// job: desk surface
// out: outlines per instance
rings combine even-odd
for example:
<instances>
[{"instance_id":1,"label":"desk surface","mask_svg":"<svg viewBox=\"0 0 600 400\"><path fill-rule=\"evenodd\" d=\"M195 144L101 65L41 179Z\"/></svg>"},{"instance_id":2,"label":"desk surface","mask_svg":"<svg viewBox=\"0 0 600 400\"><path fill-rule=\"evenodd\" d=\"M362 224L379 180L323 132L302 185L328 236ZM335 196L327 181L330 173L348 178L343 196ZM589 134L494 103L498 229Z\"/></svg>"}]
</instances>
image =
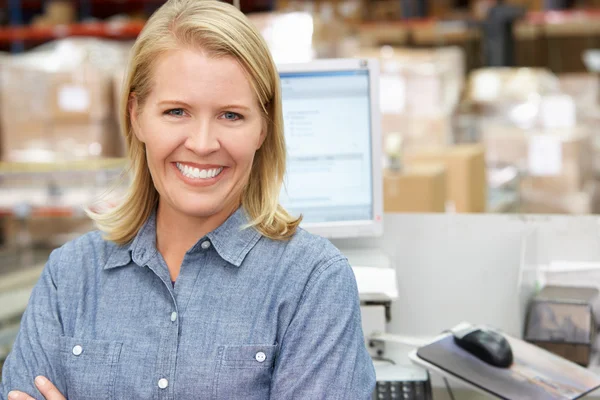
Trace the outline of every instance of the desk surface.
<instances>
[{"instance_id":1,"label":"desk surface","mask_svg":"<svg viewBox=\"0 0 600 400\"><path fill-rule=\"evenodd\" d=\"M472 400L495 399L495 397L478 391L472 387L457 380L448 379L452 391L456 399ZM386 343L385 352L384 356L392 360L400 365L409 364L411 363L409 356L412 352L416 350L416 347L394 343ZM430 374L435 400L445 400L450 398L442 375L430 370ZM593 364L589 367L592 371L600 375L600 355L597 351L593 359ZM585 396L584 399L588 400L600 400L600 389Z\"/></svg>"}]
</instances>

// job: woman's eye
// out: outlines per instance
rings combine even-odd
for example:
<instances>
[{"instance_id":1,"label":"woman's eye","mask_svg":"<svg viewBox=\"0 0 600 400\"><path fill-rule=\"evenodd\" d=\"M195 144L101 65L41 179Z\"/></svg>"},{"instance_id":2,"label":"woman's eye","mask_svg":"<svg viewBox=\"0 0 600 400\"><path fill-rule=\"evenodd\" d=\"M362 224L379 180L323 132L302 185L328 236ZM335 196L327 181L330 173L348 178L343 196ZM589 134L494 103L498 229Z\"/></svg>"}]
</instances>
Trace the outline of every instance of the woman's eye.
<instances>
[{"instance_id":1,"label":"woman's eye","mask_svg":"<svg viewBox=\"0 0 600 400\"><path fill-rule=\"evenodd\" d=\"M226 112L224 113L223 114L223 118L227 120L234 121L242 119L242 117L240 114L233 112Z\"/></svg>"},{"instance_id":2,"label":"woman's eye","mask_svg":"<svg viewBox=\"0 0 600 400\"><path fill-rule=\"evenodd\" d=\"M174 108L176 109L172 109L165 111L165 114L168 115L179 117L184 116L185 111L181 108Z\"/></svg>"}]
</instances>

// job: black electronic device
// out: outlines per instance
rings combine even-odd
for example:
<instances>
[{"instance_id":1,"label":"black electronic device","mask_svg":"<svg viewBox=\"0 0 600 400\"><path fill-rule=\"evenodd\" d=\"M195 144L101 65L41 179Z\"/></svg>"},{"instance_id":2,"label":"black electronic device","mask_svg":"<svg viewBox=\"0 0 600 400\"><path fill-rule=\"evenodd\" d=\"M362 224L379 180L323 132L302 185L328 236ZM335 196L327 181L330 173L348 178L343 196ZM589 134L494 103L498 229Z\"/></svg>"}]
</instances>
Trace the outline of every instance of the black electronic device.
<instances>
[{"instance_id":1,"label":"black electronic device","mask_svg":"<svg viewBox=\"0 0 600 400\"><path fill-rule=\"evenodd\" d=\"M432 400L432 390L428 372L419 366L409 365L375 364L377 380L376 388L372 396L372 400Z\"/></svg>"},{"instance_id":2,"label":"black electronic device","mask_svg":"<svg viewBox=\"0 0 600 400\"><path fill-rule=\"evenodd\" d=\"M507 368L511 366L513 362L513 354L508 340L499 333L487 328L476 328L453 333L455 343L460 347L481 360L493 366L501 368Z\"/></svg>"}]
</instances>

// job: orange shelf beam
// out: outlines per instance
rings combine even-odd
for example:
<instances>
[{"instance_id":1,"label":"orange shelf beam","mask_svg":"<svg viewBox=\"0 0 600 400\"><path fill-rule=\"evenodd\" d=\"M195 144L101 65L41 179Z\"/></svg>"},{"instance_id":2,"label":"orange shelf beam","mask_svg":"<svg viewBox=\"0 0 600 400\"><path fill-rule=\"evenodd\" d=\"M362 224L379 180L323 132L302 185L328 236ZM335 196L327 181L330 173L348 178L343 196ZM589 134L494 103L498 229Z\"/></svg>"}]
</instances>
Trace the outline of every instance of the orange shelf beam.
<instances>
[{"instance_id":1,"label":"orange shelf beam","mask_svg":"<svg viewBox=\"0 0 600 400\"><path fill-rule=\"evenodd\" d=\"M27 41L36 41L56 39L72 36L87 36L109 38L135 38L141 31L144 25L142 22L120 23L112 23L100 22L98 23L87 23L81 24L61 25L50 27L30 27L26 26L20 27L9 27L0 29L0 42Z\"/></svg>"}]
</instances>

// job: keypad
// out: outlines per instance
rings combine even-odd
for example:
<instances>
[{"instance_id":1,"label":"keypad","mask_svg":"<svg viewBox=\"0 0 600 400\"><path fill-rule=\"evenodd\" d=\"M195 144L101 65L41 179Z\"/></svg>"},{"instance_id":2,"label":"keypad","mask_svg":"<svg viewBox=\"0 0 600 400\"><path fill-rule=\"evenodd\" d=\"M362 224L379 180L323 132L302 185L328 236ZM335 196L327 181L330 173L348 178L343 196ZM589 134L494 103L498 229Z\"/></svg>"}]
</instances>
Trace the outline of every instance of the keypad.
<instances>
[{"instance_id":1,"label":"keypad","mask_svg":"<svg viewBox=\"0 0 600 400\"><path fill-rule=\"evenodd\" d=\"M374 400L431 400L432 398L431 386L430 381L402 381L404 382L396 381L392 382L384 381L378 381L372 398Z\"/></svg>"}]
</instances>

